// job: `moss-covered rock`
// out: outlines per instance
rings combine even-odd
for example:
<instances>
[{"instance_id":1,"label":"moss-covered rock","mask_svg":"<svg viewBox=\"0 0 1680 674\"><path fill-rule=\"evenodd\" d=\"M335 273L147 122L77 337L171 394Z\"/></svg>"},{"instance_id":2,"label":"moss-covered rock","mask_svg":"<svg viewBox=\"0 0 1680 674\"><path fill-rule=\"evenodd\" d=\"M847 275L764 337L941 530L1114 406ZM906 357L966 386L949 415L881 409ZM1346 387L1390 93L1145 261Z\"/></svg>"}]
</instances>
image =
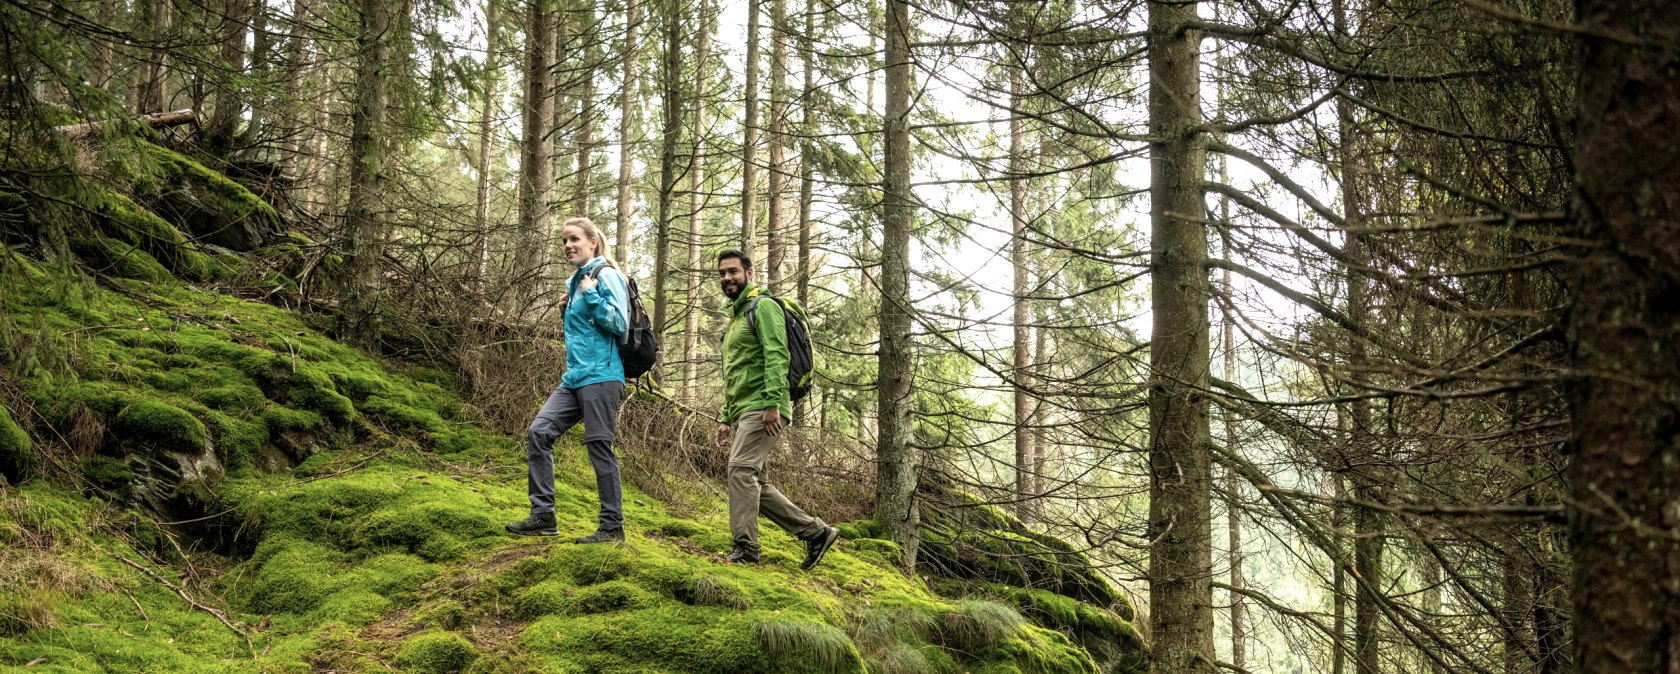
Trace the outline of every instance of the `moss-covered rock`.
<instances>
[{"instance_id":1,"label":"moss-covered rock","mask_svg":"<svg viewBox=\"0 0 1680 674\"><path fill-rule=\"evenodd\" d=\"M149 254L122 241L100 237L75 237L70 240L71 250L91 269L97 272L110 274L114 276L156 283L172 282L176 279L165 267Z\"/></svg>"},{"instance_id":2,"label":"moss-covered rock","mask_svg":"<svg viewBox=\"0 0 1680 674\"><path fill-rule=\"evenodd\" d=\"M166 219L176 223L201 240L237 251L254 250L277 236L280 229L279 215L272 207L247 189L223 175L184 155L150 143L140 145L153 164L135 185L154 210Z\"/></svg>"},{"instance_id":3,"label":"moss-covered rock","mask_svg":"<svg viewBox=\"0 0 1680 674\"><path fill-rule=\"evenodd\" d=\"M400 669L421 674L444 674L463 671L478 658L478 654L469 641L455 633L439 631L419 633L405 641L394 658L394 664Z\"/></svg>"},{"instance_id":4,"label":"moss-covered rock","mask_svg":"<svg viewBox=\"0 0 1680 674\"><path fill-rule=\"evenodd\" d=\"M0 405L0 475L13 484L21 482L32 473L35 462L31 440L26 432L15 422L6 408Z\"/></svg>"},{"instance_id":5,"label":"moss-covered rock","mask_svg":"<svg viewBox=\"0 0 1680 674\"><path fill-rule=\"evenodd\" d=\"M117 416L117 429L128 438L165 447L187 451L199 451L206 443L206 430L202 422L185 410L160 400L142 400L121 410Z\"/></svg>"}]
</instances>

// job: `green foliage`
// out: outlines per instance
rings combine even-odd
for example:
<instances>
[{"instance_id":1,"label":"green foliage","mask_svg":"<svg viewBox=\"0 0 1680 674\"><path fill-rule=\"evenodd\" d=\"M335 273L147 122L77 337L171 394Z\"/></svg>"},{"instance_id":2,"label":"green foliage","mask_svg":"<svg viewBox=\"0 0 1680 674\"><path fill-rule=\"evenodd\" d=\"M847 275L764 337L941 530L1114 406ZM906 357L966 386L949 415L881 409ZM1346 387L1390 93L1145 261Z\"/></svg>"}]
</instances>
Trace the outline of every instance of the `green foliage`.
<instances>
[{"instance_id":1,"label":"green foliage","mask_svg":"<svg viewBox=\"0 0 1680 674\"><path fill-rule=\"evenodd\" d=\"M602 545L576 545L556 548L552 555L552 562L555 569L565 574L579 585L592 585L624 577L635 567L636 560L626 546Z\"/></svg>"},{"instance_id":2,"label":"green foliage","mask_svg":"<svg viewBox=\"0 0 1680 674\"><path fill-rule=\"evenodd\" d=\"M738 582L723 576L707 574L694 577L691 582L691 592L692 604L727 607L737 610L748 610L751 606L751 601L742 587Z\"/></svg>"},{"instance_id":3,"label":"green foliage","mask_svg":"<svg viewBox=\"0 0 1680 674\"><path fill-rule=\"evenodd\" d=\"M451 632L434 631L419 634L409 638L397 652L394 663L400 669L421 674L445 674L462 671L478 658L478 653L464 637Z\"/></svg>"}]
</instances>

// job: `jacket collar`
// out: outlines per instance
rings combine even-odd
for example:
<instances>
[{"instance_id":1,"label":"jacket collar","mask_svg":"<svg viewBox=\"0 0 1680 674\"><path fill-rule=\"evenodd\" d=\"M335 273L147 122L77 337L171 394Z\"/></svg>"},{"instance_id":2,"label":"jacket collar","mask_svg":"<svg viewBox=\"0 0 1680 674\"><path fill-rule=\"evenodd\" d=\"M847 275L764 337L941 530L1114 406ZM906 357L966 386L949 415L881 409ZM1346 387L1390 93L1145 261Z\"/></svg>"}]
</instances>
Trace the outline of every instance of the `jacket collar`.
<instances>
[{"instance_id":1,"label":"jacket collar","mask_svg":"<svg viewBox=\"0 0 1680 674\"><path fill-rule=\"evenodd\" d=\"M580 280L585 275L595 270L606 262L604 256L596 256L577 269L572 278L572 282L575 283Z\"/></svg>"},{"instance_id":2,"label":"jacket collar","mask_svg":"<svg viewBox=\"0 0 1680 674\"><path fill-rule=\"evenodd\" d=\"M734 299L731 305L731 315L738 315L743 307L753 298L761 294L762 288L758 284L749 282L743 289L741 293Z\"/></svg>"}]
</instances>

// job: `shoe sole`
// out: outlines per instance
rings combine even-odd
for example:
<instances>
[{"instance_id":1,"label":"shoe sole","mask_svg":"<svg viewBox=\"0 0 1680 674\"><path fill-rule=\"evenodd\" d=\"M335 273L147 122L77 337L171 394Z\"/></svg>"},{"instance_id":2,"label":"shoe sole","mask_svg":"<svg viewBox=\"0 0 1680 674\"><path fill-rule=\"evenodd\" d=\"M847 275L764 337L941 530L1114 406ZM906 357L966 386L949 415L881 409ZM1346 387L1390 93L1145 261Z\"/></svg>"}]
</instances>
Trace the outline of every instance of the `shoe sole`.
<instances>
[{"instance_id":1,"label":"shoe sole","mask_svg":"<svg viewBox=\"0 0 1680 674\"><path fill-rule=\"evenodd\" d=\"M833 547L839 540L839 533L836 528L830 527L827 531L829 535L824 543L818 548L814 559L809 560L801 565L801 570L809 570L820 564L822 560L826 555L827 551Z\"/></svg>"},{"instance_id":2,"label":"shoe sole","mask_svg":"<svg viewBox=\"0 0 1680 674\"><path fill-rule=\"evenodd\" d=\"M555 530L520 531L520 530L507 529L508 532L516 535L529 536L557 536L559 531Z\"/></svg>"}]
</instances>

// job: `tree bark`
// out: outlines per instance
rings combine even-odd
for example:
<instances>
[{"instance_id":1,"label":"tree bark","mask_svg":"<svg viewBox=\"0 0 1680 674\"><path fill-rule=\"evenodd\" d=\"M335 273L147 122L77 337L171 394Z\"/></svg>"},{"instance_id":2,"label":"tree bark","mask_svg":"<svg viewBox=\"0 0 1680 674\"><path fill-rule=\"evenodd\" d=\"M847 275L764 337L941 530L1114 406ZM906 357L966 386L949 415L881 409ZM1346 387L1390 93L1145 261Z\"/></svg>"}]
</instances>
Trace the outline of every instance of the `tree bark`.
<instances>
[{"instance_id":1,"label":"tree bark","mask_svg":"<svg viewBox=\"0 0 1680 674\"><path fill-rule=\"evenodd\" d=\"M915 499L919 453L911 440L911 371L914 360L908 274L910 237L915 202L910 188L909 121L911 82L909 40L911 25L907 0L887 0L886 94L884 177L883 184L881 297L879 315L880 354L878 360L877 517L902 549L901 566L906 570L914 569L919 541L919 514Z\"/></svg>"},{"instance_id":2,"label":"tree bark","mask_svg":"<svg viewBox=\"0 0 1680 674\"><path fill-rule=\"evenodd\" d=\"M786 0L771 0L772 53L770 63L770 106L767 184L767 254L765 260L768 281L772 294L784 294L786 246L785 238L786 220L784 192L787 181L786 167L788 94L787 77L788 68Z\"/></svg>"},{"instance_id":3,"label":"tree bark","mask_svg":"<svg viewBox=\"0 0 1680 674\"><path fill-rule=\"evenodd\" d=\"M577 172L572 199L571 215L590 218L589 200L594 164L593 156L597 118L595 98L597 94L593 77L583 77L578 95L580 125L576 145L577 158L575 162ZM580 9L573 10L578 16L581 29L593 33L596 28L593 2L582 2ZM587 52L592 53L596 50L593 34L589 36Z\"/></svg>"},{"instance_id":4,"label":"tree bark","mask_svg":"<svg viewBox=\"0 0 1680 674\"><path fill-rule=\"evenodd\" d=\"M1209 386L1209 349L1207 251L1202 186L1205 170L1205 143L1196 130L1200 123L1199 33L1187 27L1197 16L1196 2L1174 3L1151 1L1148 6L1149 121L1151 160L1151 289L1153 321L1150 355L1153 374L1149 391L1151 484L1148 536L1151 541L1149 568L1153 671L1158 674L1215 673L1212 616L1211 503L1212 485L1207 402L1199 392Z\"/></svg>"},{"instance_id":5,"label":"tree bark","mask_svg":"<svg viewBox=\"0 0 1680 674\"><path fill-rule=\"evenodd\" d=\"M637 37L640 21L640 0L628 0L622 59L622 85L619 173L617 187L616 246L614 252L617 261L621 264L629 264L630 231L632 227L633 207L632 196L633 160L632 150L635 139L635 103L639 95L636 69Z\"/></svg>"},{"instance_id":6,"label":"tree bark","mask_svg":"<svg viewBox=\"0 0 1680 674\"><path fill-rule=\"evenodd\" d=\"M518 242L514 257L513 274L516 290L512 296L521 310L534 298L547 249L547 236L551 223L549 196L553 181L551 124L554 116L553 67L556 62L557 12L553 0L529 0L527 32L524 102L522 108L522 145L519 189Z\"/></svg>"},{"instance_id":7,"label":"tree bark","mask_svg":"<svg viewBox=\"0 0 1680 674\"><path fill-rule=\"evenodd\" d=\"M174 14L172 0L144 0L142 5L144 33L150 44L150 55L144 71L143 79L139 86L138 102L136 112L144 114L162 111L166 100L165 86L168 50L162 45L170 32Z\"/></svg>"},{"instance_id":8,"label":"tree bark","mask_svg":"<svg viewBox=\"0 0 1680 674\"><path fill-rule=\"evenodd\" d=\"M756 150L758 141L759 121L758 79L759 75L759 0L747 0L747 34L744 93L744 119L743 124L741 228L740 249L750 257L756 258L755 250L756 230Z\"/></svg>"},{"instance_id":9,"label":"tree bark","mask_svg":"<svg viewBox=\"0 0 1680 674\"><path fill-rule=\"evenodd\" d=\"M674 207L679 176L678 145L682 131L683 97L681 74L682 35L681 20L681 0L664 0L666 4L664 27L666 40L662 74L664 119L662 136L661 171L654 271L654 296L653 327L655 335L662 339L667 326L667 315L669 300L666 290L671 273L669 259L672 234L677 216ZM663 380L655 370L656 378Z\"/></svg>"},{"instance_id":10,"label":"tree bark","mask_svg":"<svg viewBox=\"0 0 1680 674\"><path fill-rule=\"evenodd\" d=\"M246 68L246 37L249 27L252 0L226 0L222 6L222 20L217 34L220 38L220 71L217 77L218 84L216 100L210 120L205 129L207 149L213 154L225 157L232 149L233 141L245 102L245 96L239 81Z\"/></svg>"},{"instance_id":11,"label":"tree bark","mask_svg":"<svg viewBox=\"0 0 1680 674\"><path fill-rule=\"evenodd\" d=\"M477 165L477 185L475 218L478 234L475 253L476 287L481 294L486 291L489 269L489 242L491 235L489 215L490 189L490 162L494 140L494 122L496 114L497 88L500 77L498 46L500 10L499 0L486 0L486 52L484 68L484 97L481 103Z\"/></svg>"},{"instance_id":12,"label":"tree bark","mask_svg":"<svg viewBox=\"0 0 1680 674\"><path fill-rule=\"evenodd\" d=\"M341 331L353 344L370 349L376 347L380 330L378 302L382 284L382 263L385 241L384 203L385 166L388 148L385 138L385 118L387 107L386 82L389 57L392 18L400 8L391 0L362 0L357 42L358 56L354 106L351 111L350 182L345 214L345 224L348 243L345 259L346 281L344 299L341 305Z\"/></svg>"},{"instance_id":13,"label":"tree bark","mask_svg":"<svg viewBox=\"0 0 1680 674\"><path fill-rule=\"evenodd\" d=\"M1012 376L1015 382L1013 387L1016 513L1023 521L1032 522L1033 505L1032 499L1036 498L1033 471L1034 457L1033 434L1030 429L1033 404L1029 390L1032 385L1031 335L1032 331L1028 298L1031 279L1027 238L1028 229L1027 204L1025 117L1020 111L1025 102L1025 82L1022 64L1010 65L1010 84L1009 157L1008 161L1010 214L1012 226L1011 257L1013 272L1013 331Z\"/></svg>"},{"instance_id":14,"label":"tree bark","mask_svg":"<svg viewBox=\"0 0 1680 674\"><path fill-rule=\"evenodd\" d=\"M94 86L108 90L112 60L112 45L105 36L93 36L94 42L88 70L88 82ZM97 12L97 20L100 26L115 27L119 6L116 0L99 0Z\"/></svg>"},{"instance_id":15,"label":"tree bark","mask_svg":"<svg viewBox=\"0 0 1680 674\"><path fill-rule=\"evenodd\" d=\"M1680 44L1680 3L1631 0L1578 0L1576 13L1581 52L1574 165L1578 189L1571 213L1576 236L1589 241L1571 269L1576 293L1564 319L1571 377L1568 393L1574 428L1569 440L1570 546L1574 556L1575 648L1579 673L1674 672L1680 667L1680 498L1680 310L1680 174L1680 144L1680 79L1673 76L1675 46Z\"/></svg>"}]
</instances>

